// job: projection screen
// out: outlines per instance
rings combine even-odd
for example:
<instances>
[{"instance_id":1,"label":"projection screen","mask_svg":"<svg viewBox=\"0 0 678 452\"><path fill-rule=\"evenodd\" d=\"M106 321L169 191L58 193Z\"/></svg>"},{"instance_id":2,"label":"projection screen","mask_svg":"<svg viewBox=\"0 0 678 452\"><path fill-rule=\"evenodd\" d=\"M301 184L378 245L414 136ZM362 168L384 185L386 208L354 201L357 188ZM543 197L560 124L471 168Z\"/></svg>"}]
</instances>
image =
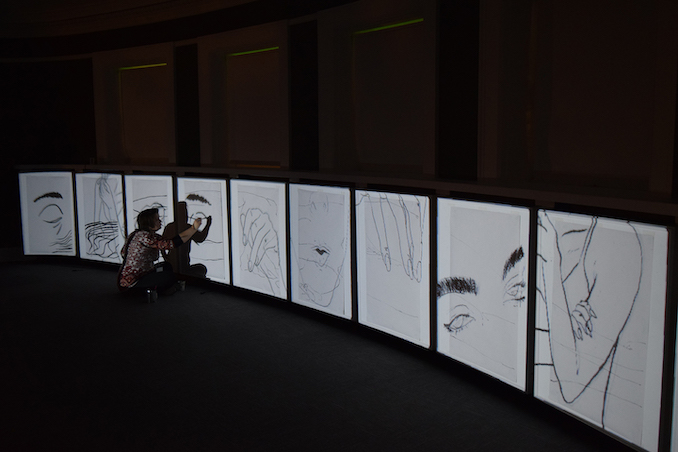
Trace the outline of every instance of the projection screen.
<instances>
[{"instance_id":1,"label":"projection screen","mask_svg":"<svg viewBox=\"0 0 678 452\"><path fill-rule=\"evenodd\" d=\"M438 199L438 211L437 312L437 347L438 351L524 391L526 374L527 294L529 243L529 209L496 204L446 199Z\"/></svg>"},{"instance_id":2,"label":"projection screen","mask_svg":"<svg viewBox=\"0 0 678 452\"><path fill-rule=\"evenodd\" d=\"M429 197L402 194L368 191L356 191L356 247L358 270L357 280L358 290L359 322L422 346L430 345L430 314Z\"/></svg>"},{"instance_id":3,"label":"projection screen","mask_svg":"<svg viewBox=\"0 0 678 452\"><path fill-rule=\"evenodd\" d=\"M175 213L176 221L176 234L190 227L195 219L199 218L203 220L201 227L194 235L189 242L169 253L169 260L182 274L205 278L223 283L230 283L228 225L228 218L226 190L226 180L186 178L180 177L177 180L177 209Z\"/></svg>"},{"instance_id":4,"label":"projection screen","mask_svg":"<svg viewBox=\"0 0 678 452\"><path fill-rule=\"evenodd\" d=\"M286 207L285 183L242 180L232 179L230 183L231 209L234 210L231 215L233 274L233 285L287 300Z\"/></svg>"},{"instance_id":5,"label":"projection screen","mask_svg":"<svg viewBox=\"0 0 678 452\"><path fill-rule=\"evenodd\" d=\"M75 177L76 185L76 203L77 207L80 257L86 259L115 263L122 263L121 252L126 238L123 202L123 191L122 176L117 174L87 173L76 173Z\"/></svg>"},{"instance_id":6,"label":"projection screen","mask_svg":"<svg viewBox=\"0 0 678 452\"><path fill-rule=\"evenodd\" d=\"M21 213L24 255L55 255L76 256L75 235L75 220L72 172L34 172L19 174Z\"/></svg>"},{"instance_id":7,"label":"projection screen","mask_svg":"<svg viewBox=\"0 0 678 452\"><path fill-rule=\"evenodd\" d=\"M136 220L138 214L144 210L151 208L158 208L162 226L160 234L166 226L174 221L174 207L172 177L160 175L125 175L125 198L127 214L127 231L128 235L138 227Z\"/></svg>"},{"instance_id":8,"label":"projection screen","mask_svg":"<svg viewBox=\"0 0 678 452\"><path fill-rule=\"evenodd\" d=\"M535 396L563 409L647 450L657 450L658 445L666 290L668 233L666 228L627 221L541 210L538 214L537 306L535 357Z\"/></svg>"},{"instance_id":9,"label":"projection screen","mask_svg":"<svg viewBox=\"0 0 678 452\"><path fill-rule=\"evenodd\" d=\"M291 294L293 302L344 318L351 318L351 277L350 190L346 188L289 184L290 212Z\"/></svg>"}]
</instances>

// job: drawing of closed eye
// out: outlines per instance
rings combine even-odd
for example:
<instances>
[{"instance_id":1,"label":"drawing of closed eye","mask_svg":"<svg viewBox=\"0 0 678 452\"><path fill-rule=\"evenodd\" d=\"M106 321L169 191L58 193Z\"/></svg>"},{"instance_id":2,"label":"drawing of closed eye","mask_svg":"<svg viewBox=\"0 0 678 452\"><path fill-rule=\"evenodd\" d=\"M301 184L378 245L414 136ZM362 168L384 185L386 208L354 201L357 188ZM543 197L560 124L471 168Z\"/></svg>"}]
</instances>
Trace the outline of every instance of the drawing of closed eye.
<instances>
[{"instance_id":1,"label":"drawing of closed eye","mask_svg":"<svg viewBox=\"0 0 678 452\"><path fill-rule=\"evenodd\" d=\"M450 311L450 322L444 324L445 328L451 333L456 334L462 331L469 325L476 320L472 315L470 309L465 305L458 305Z\"/></svg>"},{"instance_id":2,"label":"drawing of closed eye","mask_svg":"<svg viewBox=\"0 0 678 452\"><path fill-rule=\"evenodd\" d=\"M58 205L54 204L49 204L42 209L38 215L43 221L47 223L52 224L56 227L63 217L63 211Z\"/></svg>"}]
</instances>

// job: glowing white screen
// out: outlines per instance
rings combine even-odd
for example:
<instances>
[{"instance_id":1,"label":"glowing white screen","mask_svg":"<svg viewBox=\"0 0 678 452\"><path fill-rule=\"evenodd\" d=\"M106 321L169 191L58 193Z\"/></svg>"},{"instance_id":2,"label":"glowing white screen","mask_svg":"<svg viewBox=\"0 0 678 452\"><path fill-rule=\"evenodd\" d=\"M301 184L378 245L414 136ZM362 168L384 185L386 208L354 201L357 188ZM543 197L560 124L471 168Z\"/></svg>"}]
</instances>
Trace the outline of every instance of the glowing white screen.
<instances>
[{"instance_id":1,"label":"glowing white screen","mask_svg":"<svg viewBox=\"0 0 678 452\"><path fill-rule=\"evenodd\" d=\"M240 287L286 299L287 295L286 204L285 183L241 180L230 180L231 211L231 218L233 269L233 284Z\"/></svg>"},{"instance_id":2,"label":"glowing white screen","mask_svg":"<svg viewBox=\"0 0 678 452\"><path fill-rule=\"evenodd\" d=\"M358 271L357 281L358 289L359 322L366 325L420 345L428 346L430 342L430 314L429 201L429 197L367 191L356 191L356 239Z\"/></svg>"},{"instance_id":3,"label":"glowing white screen","mask_svg":"<svg viewBox=\"0 0 678 452\"><path fill-rule=\"evenodd\" d=\"M342 188L291 184L289 188L290 211L291 295L294 302L344 318L351 318L351 246L350 223L350 189Z\"/></svg>"},{"instance_id":4,"label":"glowing white screen","mask_svg":"<svg viewBox=\"0 0 678 452\"><path fill-rule=\"evenodd\" d=\"M70 172L42 172L38 173L19 173L23 241L24 255L59 255L76 256L75 236L74 203L72 175Z\"/></svg>"},{"instance_id":5,"label":"glowing white screen","mask_svg":"<svg viewBox=\"0 0 678 452\"><path fill-rule=\"evenodd\" d=\"M122 176L115 174L87 173L79 173L75 175L76 185L76 197L78 217L79 247L81 258L116 263L122 263L120 252L125 240L125 228L123 202Z\"/></svg>"},{"instance_id":6,"label":"glowing white screen","mask_svg":"<svg viewBox=\"0 0 678 452\"><path fill-rule=\"evenodd\" d=\"M648 450L657 450L658 444L667 266L667 228L625 221L539 210L537 284L537 303L535 369L535 396L605 429L612 433Z\"/></svg>"},{"instance_id":7,"label":"glowing white screen","mask_svg":"<svg viewBox=\"0 0 678 452\"><path fill-rule=\"evenodd\" d=\"M227 209L226 184L225 180L183 178L179 177L177 181L177 209L175 213L176 223L180 231L189 228L198 217L203 220L201 227L189 242L171 252L169 258L177 260L177 268L180 273L201 277L224 283L230 283L229 266L228 213Z\"/></svg>"},{"instance_id":8,"label":"glowing white screen","mask_svg":"<svg viewBox=\"0 0 678 452\"><path fill-rule=\"evenodd\" d=\"M125 175L125 197L127 221L127 231L128 235L136 229L138 225L136 220L139 213L150 208L158 208L163 228L174 221L174 204L173 197L172 176L167 176Z\"/></svg>"},{"instance_id":9,"label":"glowing white screen","mask_svg":"<svg viewBox=\"0 0 678 452\"><path fill-rule=\"evenodd\" d=\"M486 203L438 199L438 210L437 337L438 351L521 389L525 388L527 317L527 273L529 254L529 209Z\"/></svg>"}]
</instances>

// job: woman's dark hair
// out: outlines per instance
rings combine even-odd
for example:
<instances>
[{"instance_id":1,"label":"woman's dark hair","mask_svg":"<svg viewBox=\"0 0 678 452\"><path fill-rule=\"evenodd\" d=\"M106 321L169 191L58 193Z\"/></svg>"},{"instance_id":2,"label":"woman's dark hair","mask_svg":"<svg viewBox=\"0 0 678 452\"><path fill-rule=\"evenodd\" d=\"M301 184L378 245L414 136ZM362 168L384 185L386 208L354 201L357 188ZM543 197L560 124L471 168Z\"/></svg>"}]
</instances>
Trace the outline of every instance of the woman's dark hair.
<instances>
[{"instance_id":1,"label":"woman's dark hair","mask_svg":"<svg viewBox=\"0 0 678 452\"><path fill-rule=\"evenodd\" d=\"M155 227L155 217L159 212L158 208L151 208L140 212L137 218L138 228L139 230L150 231Z\"/></svg>"}]
</instances>

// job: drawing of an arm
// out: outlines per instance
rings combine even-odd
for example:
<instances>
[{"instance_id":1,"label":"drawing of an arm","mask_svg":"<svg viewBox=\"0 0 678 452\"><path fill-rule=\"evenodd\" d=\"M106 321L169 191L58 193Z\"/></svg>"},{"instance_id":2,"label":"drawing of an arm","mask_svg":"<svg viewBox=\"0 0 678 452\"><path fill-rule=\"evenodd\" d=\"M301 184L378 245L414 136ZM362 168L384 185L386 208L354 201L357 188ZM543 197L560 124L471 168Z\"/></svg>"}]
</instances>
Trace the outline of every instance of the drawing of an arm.
<instances>
[{"instance_id":1,"label":"drawing of an arm","mask_svg":"<svg viewBox=\"0 0 678 452\"><path fill-rule=\"evenodd\" d=\"M597 219L593 218L589 228L558 230L545 213L540 219L540 234L550 243L555 243L556 251L551 262L541 259L545 274L553 274L553 286L550 290L542 285L539 289L542 295L551 297L547 306L550 345L553 365L563 399L569 403L577 399L594 379L600 374L604 366L612 363L619 338L630 315L638 292L641 277L642 257L640 242L631 224L624 232L596 230Z\"/></svg>"}]
</instances>

